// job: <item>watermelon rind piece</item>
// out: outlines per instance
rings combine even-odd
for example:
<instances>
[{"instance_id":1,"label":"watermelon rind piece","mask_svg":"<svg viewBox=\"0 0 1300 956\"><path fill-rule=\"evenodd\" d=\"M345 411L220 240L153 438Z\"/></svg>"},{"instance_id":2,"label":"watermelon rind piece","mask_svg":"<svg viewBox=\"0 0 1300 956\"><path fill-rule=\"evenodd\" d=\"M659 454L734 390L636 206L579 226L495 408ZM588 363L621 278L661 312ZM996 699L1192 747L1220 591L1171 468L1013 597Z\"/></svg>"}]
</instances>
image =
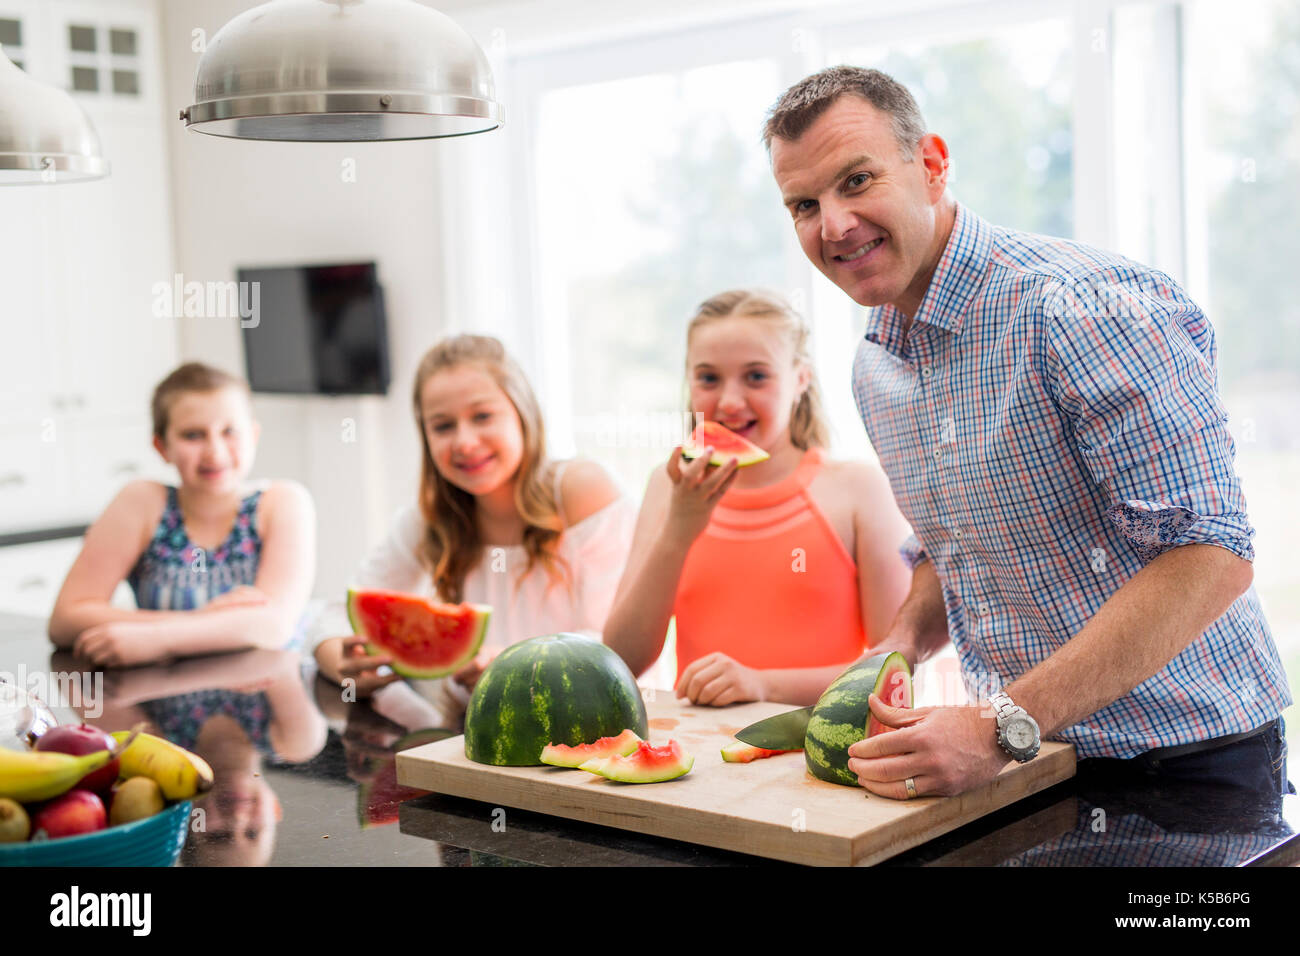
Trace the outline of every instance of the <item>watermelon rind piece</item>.
<instances>
[{"instance_id":1,"label":"watermelon rind piece","mask_svg":"<svg viewBox=\"0 0 1300 956\"><path fill-rule=\"evenodd\" d=\"M677 740L670 740L667 744L655 746L643 740L630 755L588 760L578 768L616 782L637 784L666 782L683 776L693 768L694 757L684 752Z\"/></svg>"},{"instance_id":2,"label":"watermelon rind piece","mask_svg":"<svg viewBox=\"0 0 1300 956\"><path fill-rule=\"evenodd\" d=\"M769 459L770 455L763 449L717 422L707 421L699 424L682 448L682 456L691 460L701 456L707 447L712 446L714 451L709 464L723 467L732 457L736 458L738 467L753 465Z\"/></svg>"},{"instance_id":3,"label":"watermelon rind piece","mask_svg":"<svg viewBox=\"0 0 1300 956\"><path fill-rule=\"evenodd\" d=\"M809 773L824 781L850 786L858 786L857 776L848 769L848 747L867 737L871 717L868 700L871 693L880 694L893 675L900 672L904 675L901 706L911 707L913 699L910 668L902 654L894 653L876 655L853 664L831 683L814 707L805 736L805 761Z\"/></svg>"},{"instance_id":4,"label":"watermelon rind piece","mask_svg":"<svg viewBox=\"0 0 1300 956\"><path fill-rule=\"evenodd\" d=\"M758 759L764 759L785 753L798 752L797 750L763 749L743 742L737 742L721 748L721 755L724 762L737 763L748 763Z\"/></svg>"},{"instance_id":5,"label":"watermelon rind piece","mask_svg":"<svg viewBox=\"0 0 1300 956\"><path fill-rule=\"evenodd\" d=\"M630 729L626 729L616 737L603 737L589 744L572 747L555 744L548 744L541 753L540 760L542 764L558 767L575 769L591 759L603 759L614 756L624 756L635 751L643 739Z\"/></svg>"},{"instance_id":6,"label":"watermelon rind piece","mask_svg":"<svg viewBox=\"0 0 1300 956\"><path fill-rule=\"evenodd\" d=\"M649 735L648 719L642 695L634 677L617 652L585 635L561 632L520 642L503 650L482 673L470 698L465 717L465 754L470 761L497 766L537 766L542 749L551 743L574 747L630 729L643 739Z\"/></svg>"},{"instance_id":7,"label":"watermelon rind piece","mask_svg":"<svg viewBox=\"0 0 1300 956\"><path fill-rule=\"evenodd\" d=\"M385 655L392 658L391 668L401 676L417 679L435 679L457 673L473 660L484 643L492 610L491 606L476 604L439 604L418 596L402 592L373 589L348 589L347 612L354 633L366 637L366 652L371 655ZM386 601L404 611L424 618L424 622L439 632L438 621L454 617L458 620L468 609L471 615L471 627L465 635L457 635L455 642L449 644L439 656L441 662L433 666L421 665L411 658L420 658L422 648L411 642L418 636L410 630L381 632L377 622L368 627L364 604L371 601Z\"/></svg>"}]
</instances>

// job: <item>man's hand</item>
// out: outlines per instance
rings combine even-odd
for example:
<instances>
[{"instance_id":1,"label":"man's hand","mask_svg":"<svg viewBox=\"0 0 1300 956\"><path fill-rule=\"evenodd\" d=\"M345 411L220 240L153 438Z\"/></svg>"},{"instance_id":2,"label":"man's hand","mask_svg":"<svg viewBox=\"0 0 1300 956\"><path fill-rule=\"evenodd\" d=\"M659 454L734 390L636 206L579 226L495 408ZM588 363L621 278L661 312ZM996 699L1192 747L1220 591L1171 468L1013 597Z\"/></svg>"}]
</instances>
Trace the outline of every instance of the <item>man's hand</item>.
<instances>
[{"instance_id":1,"label":"man's hand","mask_svg":"<svg viewBox=\"0 0 1300 956\"><path fill-rule=\"evenodd\" d=\"M873 694L868 698L872 714L882 723L895 729L849 746L848 769L857 775L860 785L874 793L896 799L908 799L905 778L913 778L917 796L954 795L965 792L991 780L1004 768L1010 759L996 741L996 723L991 708L975 706L956 707L902 708L890 707Z\"/></svg>"},{"instance_id":2,"label":"man's hand","mask_svg":"<svg viewBox=\"0 0 1300 956\"><path fill-rule=\"evenodd\" d=\"M124 620L105 622L86 629L78 637L73 646L73 653L103 667L127 667L167 660L173 655L167 643L165 629L153 622Z\"/></svg>"},{"instance_id":3,"label":"man's hand","mask_svg":"<svg viewBox=\"0 0 1300 956\"><path fill-rule=\"evenodd\" d=\"M691 663L683 672L675 688L676 697L688 699L693 704L711 706L723 706L736 702L762 700L766 697L761 672L746 667L724 654L716 652L704 656Z\"/></svg>"}]
</instances>

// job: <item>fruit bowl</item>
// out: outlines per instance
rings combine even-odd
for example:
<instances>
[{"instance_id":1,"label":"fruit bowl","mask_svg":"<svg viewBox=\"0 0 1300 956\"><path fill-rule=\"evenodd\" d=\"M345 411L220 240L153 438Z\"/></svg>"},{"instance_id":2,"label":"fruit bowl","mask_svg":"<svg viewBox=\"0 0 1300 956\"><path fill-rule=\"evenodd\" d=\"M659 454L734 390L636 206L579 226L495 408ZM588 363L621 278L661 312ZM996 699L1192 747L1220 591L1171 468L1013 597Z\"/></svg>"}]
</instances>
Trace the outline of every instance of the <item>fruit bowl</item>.
<instances>
[{"instance_id":1,"label":"fruit bowl","mask_svg":"<svg viewBox=\"0 0 1300 956\"><path fill-rule=\"evenodd\" d=\"M192 801L184 800L168 807L148 818L107 828L93 833L34 842L0 844L0 866L55 866L167 867L174 864L185 842L192 805Z\"/></svg>"}]
</instances>

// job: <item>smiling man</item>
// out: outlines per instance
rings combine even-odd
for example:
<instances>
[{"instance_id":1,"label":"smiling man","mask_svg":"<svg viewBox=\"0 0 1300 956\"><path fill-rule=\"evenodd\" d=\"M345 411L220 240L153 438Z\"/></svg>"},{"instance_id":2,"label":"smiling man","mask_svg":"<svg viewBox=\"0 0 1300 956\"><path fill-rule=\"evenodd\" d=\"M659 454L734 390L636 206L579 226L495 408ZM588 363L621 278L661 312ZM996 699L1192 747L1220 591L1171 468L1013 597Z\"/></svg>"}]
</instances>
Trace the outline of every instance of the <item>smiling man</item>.
<instances>
[{"instance_id":1,"label":"smiling man","mask_svg":"<svg viewBox=\"0 0 1300 956\"><path fill-rule=\"evenodd\" d=\"M836 66L797 83L774 106L764 132L776 180L807 258L856 303L872 308L854 366L854 393L863 422L914 535L902 549L914 572L911 591L885 640L872 651L900 650L915 665L952 639L975 706L895 710L872 698L875 716L899 730L853 745L849 765L866 789L895 798L962 792L992 779L1010 759L1032 760L1042 737L1071 741L1086 765L1149 777L1211 781L1277 794L1287 789L1281 710L1292 702L1278 654L1252 585L1252 537L1217 382L1215 337L1204 314L1167 275L1097 248L989 225L947 194L948 145L926 128L911 93L879 71Z\"/></svg>"}]
</instances>

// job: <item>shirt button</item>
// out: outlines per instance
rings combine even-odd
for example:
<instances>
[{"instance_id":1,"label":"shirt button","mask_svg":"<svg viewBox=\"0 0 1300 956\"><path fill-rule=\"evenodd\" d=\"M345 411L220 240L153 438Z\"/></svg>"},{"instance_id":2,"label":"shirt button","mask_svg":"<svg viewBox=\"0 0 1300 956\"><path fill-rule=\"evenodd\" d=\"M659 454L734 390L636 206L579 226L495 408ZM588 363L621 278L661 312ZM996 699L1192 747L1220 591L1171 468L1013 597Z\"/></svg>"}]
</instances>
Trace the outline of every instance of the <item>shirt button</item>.
<instances>
[{"instance_id":1,"label":"shirt button","mask_svg":"<svg viewBox=\"0 0 1300 956\"><path fill-rule=\"evenodd\" d=\"M978 613L982 616L989 614L990 610L989 605L981 602L978 606Z\"/></svg>"},{"instance_id":2,"label":"shirt button","mask_svg":"<svg viewBox=\"0 0 1300 956\"><path fill-rule=\"evenodd\" d=\"M929 365L921 367L920 374L923 379L928 379L932 376L933 372L932 368Z\"/></svg>"},{"instance_id":3,"label":"shirt button","mask_svg":"<svg viewBox=\"0 0 1300 956\"><path fill-rule=\"evenodd\" d=\"M954 538L960 540L963 536L962 529L956 528L952 531Z\"/></svg>"},{"instance_id":4,"label":"shirt button","mask_svg":"<svg viewBox=\"0 0 1300 956\"><path fill-rule=\"evenodd\" d=\"M937 447L932 451L933 458L937 461L942 458L942 448Z\"/></svg>"}]
</instances>

